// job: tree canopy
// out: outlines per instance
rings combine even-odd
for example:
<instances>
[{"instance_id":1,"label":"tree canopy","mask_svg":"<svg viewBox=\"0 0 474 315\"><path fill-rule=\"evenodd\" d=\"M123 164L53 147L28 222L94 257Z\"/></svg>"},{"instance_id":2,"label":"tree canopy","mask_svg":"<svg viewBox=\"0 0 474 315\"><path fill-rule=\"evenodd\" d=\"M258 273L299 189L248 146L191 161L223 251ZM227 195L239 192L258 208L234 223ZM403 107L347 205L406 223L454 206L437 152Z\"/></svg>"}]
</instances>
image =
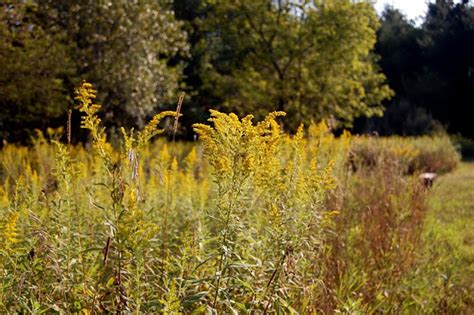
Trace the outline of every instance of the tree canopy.
<instances>
[{"instance_id":1,"label":"tree canopy","mask_svg":"<svg viewBox=\"0 0 474 315\"><path fill-rule=\"evenodd\" d=\"M245 113L250 113L262 116L273 110L287 111L292 129L303 123L330 117L349 125L355 117L381 115L383 111L382 100L391 96L391 89L384 83L385 77L378 70L372 50L375 43L378 20L372 5L367 2L337 1L292 1L243 0L239 1L213 1L213 8L202 27L206 29L208 35L203 38L207 52L202 68L204 85L203 89L217 98L225 109Z\"/></svg>"},{"instance_id":2,"label":"tree canopy","mask_svg":"<svg viewBox=\"0 0 474 315\"><path fill-rule=\"evenodd\" d=\"M101 0L71 1L37 0L42 12L43 21L49 29L60 28L65 29L68 36L75 45L72 55L76 59L79 77L95 83L103 96L101 100L105 107L106 116L115 121L142 126L146 117L154 112L157 106L173 101L176 95L181 71L179 65L168 64L170 59L180 52L187 53L186 33L181 30L181 23L175 20L174 15L166 1L105 1Z\"/></svg>"},{"instance_id":3,"label":"tree canopy","mask_svg":"<svg viewBox=\"0 0 474 315\"><path fill-rule=\"evenodd\" d=\"M467 115L460 114L468 111L473 103L474 65L471 57L474 52L474 8L466 1L457 4L450 0L438 0L431 4L422 25L416 25L390 6L379 19L371 1L339 0L151 0L136 1L6 0L0 4L0 104L3 110L0 116L0 137L9 141L25 140L33 129L63 125L68 109L73 107L72 93L74 86L84 79L91 82L101 91L98 101L103 104L102 120L109 126L143 126L143 122L156 111L173 107L181 89L187 94L183 109L185 116L181 121L185 126L182 131L191 135L191 123L205 120L210 108L262 117L278 109L288 113L285 128L293 130L300 124L325 118L337 126L350 127L356 120L356 131L376 130L383 133L420 134L434 131L438 120L451 131L474 137ZM368 118L382 115L387 107L384 118Z\"/></svg>"},{"instance_id":4,"label":"tree canopy","mask_svg":"<svg viewBox=\"0 0 474 315\"><path fill-rule=\"evenodd\" d=\"M64 96L68 94L67 82L69 77L74 75L74 67L73 62L68 54L68 47L65 43L64 32L50 32L40 25L36 16L37 7L33 4L14 1L6 1L0 7L0 137L15 140L23 139L28 137L26 130L36 128L45 128L47 123L67 110L67 100Z\"/></svg>"},{"instance_id":5,"label":"tree canopy","mask_svg":"<svg viewBox=\"0 0 474 315\"><path fill-rule=\"evenodd\" d=\"M92 0L82 1L64 1L42 0L28 1L16 0L3 4L0 8L2 43L1 63L3 68L0 75L1 80L9 81L1 86L5 97L1 96L0 102L7 103L10 109L8 120L11 128L27 129L30 117L50 122L49 118L64 115L71 104L71 95L74 85L84 79L92 81L101 91L99 102L104 103L104 120L113 125L143 126L145 118L174 100L177 93L181 74L181 65L171 61L180 53L187 54L186 34L182 29L182 23L176 20L167 1L141 1L137 2ZM14 17L17 21L11 22Z\"/></svg>"},{"instance_id":6,"label":"tree canopy","mask_svg":"<svg viewBox=\"0 0 474 315\"><path fill-rule=\"evenodd\" d=\"M429 4L427 13L422 25L416 25L407 19L396 9L389 7L383 13L375 52L380 55L379 63L387 77L389 85L394 89L396 96L392 101L387 103L387 111L383 119L365 121L365 128L377 130L385 134L395 133L408 135L428 133L434 130L441 123L450 133L459 133L467 137L474 138L474 131L467 115L474 103L474 58L474 9L467 0L457 4L450 0L439 0Z\"/></svg>"}]
</instances>

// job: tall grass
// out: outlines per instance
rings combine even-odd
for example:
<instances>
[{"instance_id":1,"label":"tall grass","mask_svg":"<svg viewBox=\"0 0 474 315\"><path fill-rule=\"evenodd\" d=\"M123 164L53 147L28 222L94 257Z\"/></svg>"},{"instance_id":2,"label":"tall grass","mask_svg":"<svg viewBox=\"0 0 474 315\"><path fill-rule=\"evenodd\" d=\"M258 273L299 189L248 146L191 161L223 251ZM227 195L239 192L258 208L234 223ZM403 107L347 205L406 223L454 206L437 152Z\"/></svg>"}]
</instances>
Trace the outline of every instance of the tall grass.
<instances>
[{"instance_id":1,"label":"tall grass","mask_svg":"<svg viewBox=\"0 0 474 315\"><path fill-rule=\"evenodd\" d=\"M404 304L405 293L399 286L417 263L416 249L420 246L420 233L426 210L426 192L414 178L407 178L404 156L377 158L377 168L367 161L350 159L350 152L360 150L360 141L345 133L336 139L324 122L299 129L293 137L283 133L278 122L285 114L280 112L271 113L262 122L254 123L251 116L244 117L212 111L209 125L194 125L200 140L198 144L168 142L153 138L164 131L158 127L161 120L176 117L176 112L166 112L156 115L142 132L122 130L123 140L119 147L111 146L97 114L101 106L93 104L95 91L85 82L76 92L80 110L83 114L82 126L91 132L91 147L71 146L39 137L30 149L7 144L0 154L0 238L4 245L0 253L0 311L7 313L186 313L291 313L401 311L413 306ZM349 161L356 165L357 172L353 174ZM371 139L370 148L381 146Z\"/></svg>"}]
</instances>

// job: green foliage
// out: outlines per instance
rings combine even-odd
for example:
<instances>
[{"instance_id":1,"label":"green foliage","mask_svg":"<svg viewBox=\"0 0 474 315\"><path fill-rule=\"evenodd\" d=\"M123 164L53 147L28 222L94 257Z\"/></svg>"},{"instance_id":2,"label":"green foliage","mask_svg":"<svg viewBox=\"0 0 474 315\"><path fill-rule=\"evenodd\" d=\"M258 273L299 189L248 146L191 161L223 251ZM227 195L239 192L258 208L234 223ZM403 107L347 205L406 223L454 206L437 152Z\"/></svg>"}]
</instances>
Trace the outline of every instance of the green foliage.
<instances>
[{"instance_id":1,"label":"green foliage","mask_svg":"<svg viewBox=\"0 0 474 315\"><path fill-rule=\"evenodd\" d=\"M384 76L377 71L371 51L375 43L375 31L378 26L378 20L372 5L366 2L336 1L260 1L210 1L212 9L202 24L209 34L204 39L207 53L202 65L204 88L223 101L223 107L243 113L253 113L261 117L274 110L287 111L289 128L295 130L301 122L307 123L331 116L343 123L350 125L356 116L382 115L383 109L381 102L393 94L384 81Z\"/></svg>"},{"instance_id":2,"label":"green foliage","mask_svg":"<svg viewBox=\"0 0 474 315\"><path fill-rule=\"evenodd\" d=\"M377 130L382 134L418 135L437 132L441 126L469 138L473 137L469 123L460 112L467 112L473 100L471 90L474 67L471 61L474 9L466 0L458 4L448 0L431 2L423 24L418 27L393 8L387 8L379 21L370 1L333 0L321 1L237 1L191 0L98 1L8 0L0 3L0 104L4 110L0 115L0 136L2 140L28 142L33 130L62 125L73 102L67 91L82 79L94 81L103 92L99 100L105 104L100 118L109 127L108 132L120 137L120 126L133 126L142 128L155 110L169 108L177 89L187 90L181 131L191 139L193 122L206 120L209 107L245 114L253 113L260 120L272 111L285 111L288 117L285 127L294 132L300 124L326 119L332 127L350 126L357 117L375 117L370 120L356 121L356 132ZM79 128L79 118L72 117L73 140L86 140ZM383 104L388 108L384 119L376 119L384 110ZM382 103L394 96L387 84L397 93L391 102Z\"/></svg>"},{"instance_id":3,"label":"green foliage","mask_svg":"<svg viewBox=\"0 0 474 315\"><path fill-rule=\"evenodd\" d=\"M0 114L0 141L7 139L15 141L22 140L27 140L29 135L21 126L29 126L30 130L37 128L46 129L48 122L65 112L67 108L67 100L66 96L68 77L74 74L74 64L69 55L63 32L47 30L39 24L36 14L39 8L33 3L20 1L3 1L0 5L0 104L2 110Z\"/></svg>"},{"instance_id":4,"label":"green foliage","mask_svg":"<svg viewBox=\"0 0 474 315\"><path fill-rule=\"evenodd\" d=\"M142 1L135 3L124 1L86 1L79 4L75 1L63 1L37 0L42 21L48 29L63 28L75 47L70 53L77 62L78 74L83 78L95 82L105 96L100 99L108 105L104 108L106 118L118 125L122 124L143 126L147 117L159 106L163 106L174 100L178 86L181 70L179 65L170 66L169 60L178 54L187 52L186 35L181 29L181 23L176 21L167 1Z\"/></svg>"},{"instance_id":5,"label":"green foliage","mask_svg":"<svg viewBox=\"0 0 474 315\"><path fill-rule=\"evenodd\" d=\"M424 57L426 61L426 66L429 70L420 74L420 85L422 105L430 110L436 118L448 125L448 130L452 132L460 132L469 137L474 137L470 122L465 119L462 114L468 112L474 102L474 98L471 87L474 81L474 65L471 57L474 52L474 7L467 1L455 4L451 1L445 0L429 5L428 11L423 28L424 34L423 43ZM437 83L427 87L427 80Z\"/></svg>"},{"instance_id":6,"label":"green foliage","mask_svg":"<svg viewBox=\"0 0 474 315\"><path fill-rule=\"evenodd\" d=\"M474 52L474 9L471 1L438 0L430 2L422 24L417 26L396 9L388 7L382 15L375 52L381 56L379 63L390 84L397 96L387 106L389 115L382 120L370 120L366 127L370 130L377 130L385 134L417 135L436 132L436 125L432 122L439 121L451 133L459 133L468 138L474 137L470 122L463 114L469 111L474 101L472 90L474 74L474 65L471 57Z\"/></svg>"},{"instance_id":7,"label":"green foliage","mask_svg":"<svg viewBox=\"0 0 474 315\"><path fill-rule=\"evenodd\" d=\"M168 1L141 1L132 3L127 1L62 1L36 0L32 1L10 0L0 4L0 104L3 110L0 116L0 139L28 142L30 133L36 128L45 131L47 127L63 124L66 119L65 114L73 103L68 91L81 79L93 80L104 92L100 100L105 100L107 105L103 110L102 117L107 124L115 126L126 125L143 127L147 118L159 107L164 108L174 100L181 76L182 65L171 60L180 54L187 54L186 34L182 29L182 24L176 21Z\"/></svg>"}]
</instances>

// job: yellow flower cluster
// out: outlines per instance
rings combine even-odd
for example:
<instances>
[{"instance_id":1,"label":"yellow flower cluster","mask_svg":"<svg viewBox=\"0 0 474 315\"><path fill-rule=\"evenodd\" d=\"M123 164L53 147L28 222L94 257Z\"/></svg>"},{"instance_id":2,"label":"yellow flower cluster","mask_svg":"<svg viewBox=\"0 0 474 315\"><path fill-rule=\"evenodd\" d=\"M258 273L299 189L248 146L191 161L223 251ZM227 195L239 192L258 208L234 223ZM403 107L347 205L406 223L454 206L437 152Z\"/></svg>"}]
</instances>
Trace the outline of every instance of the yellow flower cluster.
<instances>
[{"instance_id":1,"label":"yellow flower cluster","mask_svg":"<svg viewBox=\"0 0 474 315\"><path fill-rule=\"evenodd\" d=\"M79 87L75 91L75 98L79 103L78 110L86 115L81 117L81 127L89 130L93 140L94 147L98 153L103 159L110 160L113 155L113 151L111 145L107 141L105 130L105 128L100 126L101 120L97 115L101 107L100 105L92 103L96 96L97 91L93 89L92 84L83 81Z\"/></svg>"},{"instance_id":2,"label":"yellow flower cluster","mask_svg":"<svg viewBox=\"0 0 474 315\"><path fill-rule=\"evenodd\" d=\"M6 223L3 229L4 248L7 250L11 250L11 246L15 245L15 243L17 243L18 230L17 229L17 222L19 217L19 213L18 212L14 212L9 215Z\"/></svg>"}]
</instances>

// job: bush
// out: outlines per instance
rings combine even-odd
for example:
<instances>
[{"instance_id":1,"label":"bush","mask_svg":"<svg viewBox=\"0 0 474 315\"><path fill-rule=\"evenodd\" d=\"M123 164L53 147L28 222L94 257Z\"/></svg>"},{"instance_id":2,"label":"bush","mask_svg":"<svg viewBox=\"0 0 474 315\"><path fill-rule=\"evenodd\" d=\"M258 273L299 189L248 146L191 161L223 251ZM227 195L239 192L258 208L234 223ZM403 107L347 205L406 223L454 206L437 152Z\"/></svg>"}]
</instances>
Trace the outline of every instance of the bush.
<instances>
[{"instance_id":1,"label":"bush","mask_svg":"<svg viewBox=\"0 0 474 315\"><path fill-rule=\"evenodd\" d=\"M442 135L436 136L426 136L409 138L395 137L370 137L366 136L354 137L352 144L351 151L352 156L351 163L354 170L359 168L368 166L374 168L378 167L382 161L388 160L399 161L400 166L405 174L412 174L426 172L433 172L441 174L454 170L460 161L460 156L448 136Z\"/></svg>"}]
</instances>

